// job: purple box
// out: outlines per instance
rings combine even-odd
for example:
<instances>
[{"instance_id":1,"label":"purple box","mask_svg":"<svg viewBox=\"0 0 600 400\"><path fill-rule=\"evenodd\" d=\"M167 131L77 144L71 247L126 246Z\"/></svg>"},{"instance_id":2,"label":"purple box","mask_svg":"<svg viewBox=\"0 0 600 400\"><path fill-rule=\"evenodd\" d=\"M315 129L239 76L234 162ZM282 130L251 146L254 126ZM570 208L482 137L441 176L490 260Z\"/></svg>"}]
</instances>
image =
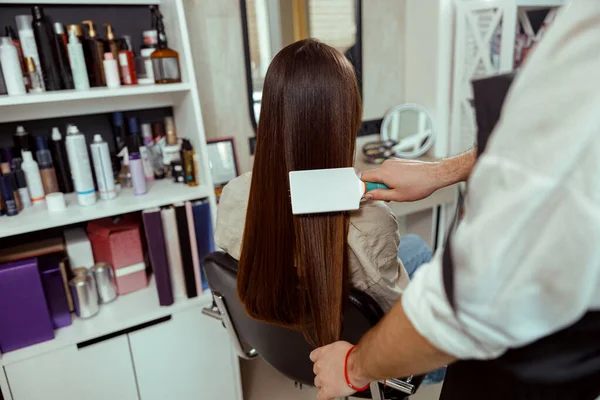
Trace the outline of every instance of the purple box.
<instances>
[{"instance_id":1,"label":"purple box","mask_svg":"<svg viewBox=\"0 0 600 400\"><path fill-rule=\"evenodd\" d=\"M4 353L52 339L54 338L54 332L44 293L36 259L32 258L0 265L0 351Z\"/></svg>"},{"instance_id":2,"label":"purple box","mask_svg":"<svg viewBox=\"0 0 600 400\"><path fill-rule=\"evenodd\" d=\"M55 254L40 256L38 259L44 293L54 328L57 329L71 325L72 321L63 282L59 264L62 256Z\"/></svg>"}]
</instances>

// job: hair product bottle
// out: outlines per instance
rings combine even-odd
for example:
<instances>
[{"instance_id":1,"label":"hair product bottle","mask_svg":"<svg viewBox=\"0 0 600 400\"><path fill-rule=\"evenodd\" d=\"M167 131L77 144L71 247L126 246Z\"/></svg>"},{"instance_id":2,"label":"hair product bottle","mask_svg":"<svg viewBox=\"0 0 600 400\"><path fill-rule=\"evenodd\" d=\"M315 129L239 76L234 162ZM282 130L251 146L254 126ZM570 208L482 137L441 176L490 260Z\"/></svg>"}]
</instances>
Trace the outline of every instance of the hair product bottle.
<instances>
[{"instance_id":1,"label":"hair product bottle","mask_svg":"<svg viewBox=\"0 0 600 400\"><path fill-rule=\"evenodd\" d=\"M37 150L36 156L40 170L45 193L47 194L52 193L59 192L60 190L50 150L49 151L46 137L42 136L36 136Z\"/></svg>"},{"instance_id":2,"label":"hair product bottle","mask_svg":"<svg viewBox=\"0 0 600 400\"><path fill-rule=\"evenodd\" d=\"M197 175L195 162L194 158L195 154L193 147L188 139L182 139L182 155L185 174L185 181L188 186L197 186Z\"/></svg>"},{"instance_id":3,"label":"hair product bottle","mask_svg":"<svg viewBox=\"0 0 600 400\"><path fill-rule=\"evenodd\" d=\"M25 57L24 57L22 48L21 43L16 33L12 27L13 26L7 25L5 28L5 32L7 37L10 37L11 40L17 49L17 50L22 71L24 72L25 70Z\"/></svg>"},{"instance_id":4,"label":"hair product bottle","mask_svg":"<svg viewBox=\"0 0 600 400\"><path fill-rule=\"evenodd\" d=\"M51 139L52 139L52 154L57 175L60 191L64 193L71 193L74 191L67 153L65 146L65 142L62 137L62 135L57 127L53 127Z\"/></svg>"},{"instance_id":5,"label":"hair product bottle","mask_svg":"<svg viewBox=\"0 0 600 400\"><path fill-rule=\"evenodd\" d=\"M95 173L101 199L108 200L116 198L117 194L114 178L113 170L111 164L111 159L108 144L102 138L100 134L95 134L93 142L90 146L92 155Z\"/></svg>"},{"instance_id":6,"label":"hair product bottle","mask_svg":"<svg viewBox=\"0 0 600 400\"><path fill-rule=\"evenodd\" d=\"M169 116L165 118L165 125L166 131L167 145L177 145L178 143L177 133L176 131L173 117Z\"/></svg>"},{"instance_id":7,"label":"hair product bottle","mask_svg":"<svg viewBox=\"0 0 600 400\"><path fill-rule=\"evenodd\" d=\"M7 93L6 85L4 81L3 73L1 65L1 61L0 64L0 95L6 95Z\"/></svg>"},{"instance_id":8,"label":"hair product bottle","mask_svg":"<svg viewBox=\"0 0 600 400\"><path fill-rule=\"evenodd\" d=\"M88 25L88 36L84 41L84 53L89 54L89 58L85 58L88 64L88 72L91 86L95 87L106 86L103 63L104 55L104 44L102 39L98 38L93 21L89 20L85 20L81 22Z\"/></svg>"},{"instance_id":9,"label":"hair product bottle","mask_svg":"<svg viewBox=\"0 0 600 400\"><path fill-rule=\"evenodd\" d=\"M3 148L1 152L0 153L0 173L3 174L7 174L11 172L11 164L12 158L10 148Z\"/></svg>"},{"instance_id":10,"label":"hair product bottle","mask_svg":"<svg viewBox=\"0 0 600 400\"><path fill-rule=\"evenodd\" d=\"M144 145L147 146L153 143L153 139L152 130L151 124L147 123L145 123L141 125L142 136Z\"/></svg>"},{"instance_id":11,"label":"hair product bottle","mask_svg":"<svg viewBox=\"0 0 600 400\"><path fill-rule=\"evenodd\" d=\"M121 40L121 49L119 52L119 61L122 81L123 85L134 85L138 84L133 49L131 43L131 38L128 36L124 36Z\"/></svg>"},{"instance_id":12,"label":"hair product bottle","mask_svg":"<svg viewBox=\"0 0 600 400\"><path fill-rule=\"evenodd\" d=\"M142 160L143 168L146 181L154 181L154 171L152 159L152 154L147 146L140 146L140 153Z\"/></svg>"},{"instance_id":13,"label":"hair product bottle","mask_svg":"<svg viewBox=\"0 0 600 400\"><path fill-rule=\"evenodd\" d=\"M65 50L68 55L68 47L67 49L68 42L68 38L65 32L63 24L55 21L54 26L54 30L55 34L59 37Z\"/></svg>"},{"instance_id":14,"label":"hair product bottle","mask_svg":"<svg viewBox=\"0 0 600 400\"><path fill-rule=\"evenodd\" d=\"M33 18L29 15L17 15L15 18L19 35L19 37L24 57L29 57L33 58L37 71L41 76L43 73L41 66L40 60L32 24Z\"/></svg>"},{"instance_id":15,"label":"hair product bottle","mask_svg":"<svg viewBox=\"0 0 600 400\"><path fill-rule=\"evenodd\" d=\"M61 83L61 74L56 46L56 36L49 21L45 16L42 8L35 5L32 9L33 20L32 25L39 54L41 69L46 91L62 90L63 86Z\"/></svg>"},{"instance_id":16,"label":"hair product bottle","mask_svg":"<svg viewBox=\"0 0 600 400\"><path fill-rule=\"evenodd\" d=\"M26 91L18 52L16 46L14 45L9 37L0 37L0 63L2 66L2 71L7 91L9 95L21 95L26 94Z\"/></svg>"},{"instance_id":17,"label":"hair product bottle","mask_svg":"<svg viewBox=\"0 0 600 400\"><path fill-rule=\"evenodd\" d=\"M32 139L29 133L25 131L24 127L19 125L16 129L16 132L13 137L15 146L15 154L21 154L22 151L32 151L33 147Z\"/></svg>"},{"instance_id":18,"label":"hair product bottle","mask_svg":"<svg viewBox=\"0 0 600 400\"><path fill-rule=\"evenodd\" d=\"M16 178L19 196L21 203L23 208L29 208L32 204L27 185L26 177L24 172L20 167L15 170L14 174Z\"/></svg>"},{"instance_id":19,"label":"hair product bottle","mask_svg":"<svg viewBox=\"0 0 600 400\"><path fill-rule=\"evenodd\" d=\"M69 36L68 51L70 64L73 76L75 88L77 90L86 90L90 88L90 86L82 44L76 34L76 30L69 30Z\"/></svg>"},{"instance_id":20,"label":"hair product bottle","mask_svg":"<svg viewBox=\"0 0 600 400\"><path fill-rule=\"evenodd\" d=\"M11 173L6 175L9 179L14 198L19 212L23 211L23 204L20 198L20 195L18 189L18 184L15 171Z\"/></svg>"},{"instance_id":21,"label":"hair product bottle","mask_svg":"<svg viewBox=\"0 0 600 400\"><path fill-rule=\"evenodd\" d=\"M131 135L128 147L129 159L129 169L131 173L131 179L133 187L133 192L135 196L145 195L147 192L146 180L145 176L139 148L140 148L140 137L136 135Z\"/></svg>"},{"instance_id":22,"label":"hair product bottle","mask_svg":"<svg viewBox=\"0 0 600 400\"><path fill-rule=\"evenodd\" d=\"M67 136L65 140L71 173L73 178L75 189L77 193L78 203L83 206L87 206L95 204L97 200L95 190L91 167L87 149L85 136L81 133L75 125L70 125L67 131Z\"/></svg>"},{"instance_id":23,"label":"hair product bottle","mask_svg":"<svg viewBox=\"0 0 600 400\"><path fill-rule=\"evenodd\" d=\"M120 48L120 41L115 38L114 32L111 24L105 23L104 25L106 29L105 53L108 52L112 53L113 59L117 62L117 66L119 78L120 83L122 79L120 68L118 64ZM106 54L104 59L106 60Z\"/></svg>"},{"instance_id":24,"label":"hair product bottle","mask_svg":"<svg viewBox=\"0 0 600 400\"><path fill-rule=\"evenodd\" d=\"M23 159L23 163L20 165L25 174L30 194L31 199L33 204L40 203L44 201L45 195L43 184L38 165L34 160L31 151L23 151L22 153Z\"/></svg>"},{"instance_id":25,"label":"hair product bottle","mask_svg":"<svg viewBox=\"0 0 600 400\"><path fill-rule=\"evenodd\" d=\"M158 8L153 8L156 18L158 37L158 47L150 56L152 61L155 78L155 83L160 84L164 84L181 82L181 75L179 61L179 56L177 52L169 48L168 49L167 40L164 27L163 18Z\"/></svg>"},{"instance_id":26,"label":"hair product bottle","mask_svg":"<svg viewBox=\"0 0 600 400\"><path fill-rule=\"evenodd\" d=\"M75 89L74 82L68 54L68 50L66 44L66 36L64 33L64 29L62 29L62 24L58 24L62 30L62 34L54 34L54 40L59 68L60 68L61 79L62 85L64 89Z\"/></svg>"},{"instance_id":27,"label":"hair product bottle","mask_svg":"<svg viewBox=\"0 0 600 400\"><path fill-rule=\"evenodd\" d=\"M104 61L103 61L106 83L107 87L112 88L117 88L121 86L121 82L119 74L119 69L117 60L114 57L112 53L106 52L104 55Z\"/></svg>"},{"instance_id":28,"label":"hair product bottle","mask_svg":"<svg viewBox=\"0 0 600 400\"><path fill-rule=\"evenodd\" d=\"M118 155L122 160L122 167L119 172L118 177L119 183L122 188L131 188L132 186L131 172L129 166L129 159L128 148L124 147Z\"/></svg>"},{"instance_id":29,"label":"hair product bottle","mask_svg":"<svg viewBox=\"0 0 600 400\"><path fill-rule=\"evenodd\" d=\"M33 58L29 57L26 57L26 69L28 85L30 93L35 93L44 92L43 81L41 75L37 70Z\"/></svg>"},{"instance_id":30,"label":"hair product bottle","mask_svg":"<svg viewBox=\"0 0 600 400\"><path fill-rule=\"evenodd\" d=\"M19 214L19 209L13 193L12 187L9 176L0 176L0 183L2 195L5 205L6 212L7 216L15 216Z\"/></svg>"},{"instance_id":31,"label":"hair product bottle","mask_svg":"<svg viewBox=\"0 0 600 400\"><path fill-rule=\"evenodd\" d=\"M153 65L151 58L151 54L155 51L158 45L158 34L156 30L143 31L143 44L141 47L140 52L141 66L138 66L139 75L138 80L139 84L155 84L155 79Z\"/></svg>"}]
</instances>

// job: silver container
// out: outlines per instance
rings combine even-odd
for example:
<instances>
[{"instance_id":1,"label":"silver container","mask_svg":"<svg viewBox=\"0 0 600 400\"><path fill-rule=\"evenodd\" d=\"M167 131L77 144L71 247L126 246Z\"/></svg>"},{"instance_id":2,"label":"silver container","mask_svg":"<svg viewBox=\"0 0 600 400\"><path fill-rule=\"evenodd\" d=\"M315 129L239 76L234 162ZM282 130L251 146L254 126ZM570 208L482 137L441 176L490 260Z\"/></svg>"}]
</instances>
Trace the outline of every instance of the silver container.
<instances>
[{"instance_id":1,"label":"silver container","mask_svg":"<svg viewBox=\"0 0 600 400\"><path fill-rule=\"evenodd\" d=\"M99 310L98 295L94 277L90 274L77 276L70 281L70 287L77 316L83 319L90 318L97 314Z\"/></svg>"},{"instance_id":2,"label":"silver container","mask_svg":"<svg viewBox=\"0 0 600 400\"><path fill-rule=\"evenodd\" d=\"M95 279L99 301L101 304L110 302L116 299L118 295L117 293L117 289L113 271L109 263L103 262L95 264L91 271Z\"/></svg>"},{"instance_id":3,"label":"silver container","mask_svg":"<svg viewBox=\"0 0 600 400\"><path fill-rule=\"evenodd\" d=\"M84 267L76 267L78 268L74 268L72 271L74 277L81 276L85 276L89 274L90 274L90 272L88 268Z\"/></svg>"}]
</instances>

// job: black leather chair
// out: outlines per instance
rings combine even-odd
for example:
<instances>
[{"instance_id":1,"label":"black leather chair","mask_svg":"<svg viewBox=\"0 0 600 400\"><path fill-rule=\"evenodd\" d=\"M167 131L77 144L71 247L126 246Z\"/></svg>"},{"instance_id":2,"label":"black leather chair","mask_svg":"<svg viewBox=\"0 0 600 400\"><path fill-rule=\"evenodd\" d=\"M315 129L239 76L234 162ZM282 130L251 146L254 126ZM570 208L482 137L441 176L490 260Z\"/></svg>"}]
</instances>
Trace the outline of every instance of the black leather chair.
<instances>
[{"instance_id":1,"label":"black leather chair","mask_svg":"<svg viewBox=\"0 0 600 400\"><path fill-rule=\"evenodd\" d=\"M236 290L237 261L224 252L215 252L204 258L204 267L207 280L213 295L213 307L202 311L207 315L221 320L228 331L239 356L245 359L251 359L259 356L281 373L297 383L312 386L314 381L313 366L308 354L315 348L308 343L300 332L254 320L247 315L243 306L238 298ZM349 297L349 303L344 315L342 339L352 343L357 343L363 335L382 318L383 312L376 302L369 296L359 291L352 291ZM363 393L358 393L356 397L394 400L405 399L416 391L424 376L415 376L403 379L388 380L386 386L376 382L371 385L371 390Z\"/></svg>"}]
</instances>

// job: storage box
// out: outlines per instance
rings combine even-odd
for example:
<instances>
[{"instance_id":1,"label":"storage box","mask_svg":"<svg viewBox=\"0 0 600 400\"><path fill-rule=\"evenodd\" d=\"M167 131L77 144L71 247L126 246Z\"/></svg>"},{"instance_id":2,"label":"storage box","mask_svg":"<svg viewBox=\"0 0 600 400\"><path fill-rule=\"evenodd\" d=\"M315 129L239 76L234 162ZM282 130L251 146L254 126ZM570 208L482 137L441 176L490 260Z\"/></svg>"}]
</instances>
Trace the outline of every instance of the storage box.
<instances>
[{"instance_id":1,"label":"storage box","mask_svg":"<svg viewBox=\"0 0 600 400\"><path fill-rule=\"evenodd\" d=\"M72 228L64 231L64 235L67 253L69 259L70 267L73 269L80 267L92 268L94 264L94 258L90 241L84 229L82 228Z\"/></svg>"},{"instance_id":2,"label":"storage box","mask_svg":"<svg viewBox=\"0 0 600 400\"><path fill-rule=\"evenodd\" d=\"M68 302L60 266L60 263L63 258L61 254L43 256L38 258L38 262L41 275L42 283L46 300L53 324L55 329L71 325L72 321Z\"/></svg>"},{"instance_id":3,"label":"storage box","mask_svg":"<svg viewBox=\"0 0 600 400\"><path fill-rule=\"evenodd\" d=\"M106 218L89 222L87 228L88 235L91 241L94 257L97 262L108 262L114 270L119 296L147 287L148 283L142 243L140 232L140 221L134 217L129 215L118 219Z\"/></svg>"},{"instance_id":4,"label":"storage box","mask_svg":"<svg viewBox=\"0 0 600 400\"><path fill-rule=\"evenodd\" d=\"M36 258L32 258L0 265L0 352L7 352L49 340L54 339L54 331L43 289Z\"/></svg>"}]
</instances>

